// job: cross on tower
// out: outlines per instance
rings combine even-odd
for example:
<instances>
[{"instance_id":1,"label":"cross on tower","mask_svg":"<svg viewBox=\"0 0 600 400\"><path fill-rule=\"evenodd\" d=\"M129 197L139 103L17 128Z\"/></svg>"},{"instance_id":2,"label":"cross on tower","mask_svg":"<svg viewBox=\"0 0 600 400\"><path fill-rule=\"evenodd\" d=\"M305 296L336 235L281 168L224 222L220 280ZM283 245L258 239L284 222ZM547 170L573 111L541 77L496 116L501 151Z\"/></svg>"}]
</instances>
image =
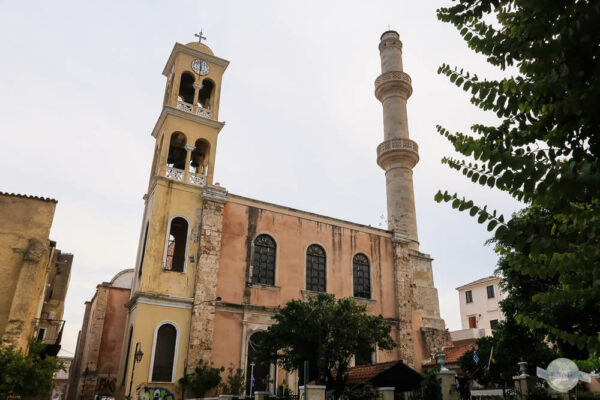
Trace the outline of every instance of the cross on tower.
<instances>
[{"instance_id":1,"label":"cross on tower","mask_svg":"<svg viewBox=\"0 0 600 400\"><path fill-rule=\"evenodd\" d=\"M194 34L194 36L198 38L198 41L200 44L203 39L205 40L207 39L204 35L203 37L203 32L201 28L201 31L198 33Z\"/></svg>"}]
</instances>

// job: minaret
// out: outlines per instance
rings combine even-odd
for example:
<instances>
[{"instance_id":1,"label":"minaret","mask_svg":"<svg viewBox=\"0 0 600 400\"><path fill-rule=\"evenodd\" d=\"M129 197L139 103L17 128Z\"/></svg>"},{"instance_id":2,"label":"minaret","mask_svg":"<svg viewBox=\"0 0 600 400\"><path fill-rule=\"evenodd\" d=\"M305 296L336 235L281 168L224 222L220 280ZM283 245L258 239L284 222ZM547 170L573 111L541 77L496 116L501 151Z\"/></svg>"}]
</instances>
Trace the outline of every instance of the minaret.
<instances>
[{"instance_id":1,"label":"minaret","mask_svg":"<svg viewBox=\"0 0 600 400\"><path fill-rule=\"evenodd\" d=\"M398 235L409 241L409 248L418 250L418 239L412 175L412 169L419 160L417 143L409 139L406 103L412 92L411 77L403 71L402 54L402 44L396 31L389 30L382 34L379 46L382 72L375 82L375 95L383 106L384 140L377 148L377 164L385 170L386 176L387 205L388 217L388 228Z\"/></svg>"}]
</instances>

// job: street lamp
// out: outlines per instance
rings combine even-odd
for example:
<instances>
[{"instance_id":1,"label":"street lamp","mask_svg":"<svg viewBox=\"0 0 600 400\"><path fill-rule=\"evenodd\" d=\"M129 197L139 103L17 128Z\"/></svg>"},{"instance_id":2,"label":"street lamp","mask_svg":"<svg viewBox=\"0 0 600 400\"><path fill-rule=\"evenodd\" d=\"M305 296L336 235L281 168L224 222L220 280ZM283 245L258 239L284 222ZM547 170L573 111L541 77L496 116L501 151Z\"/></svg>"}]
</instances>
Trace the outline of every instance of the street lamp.
<instances>
[{"instance_id":1,"label":"street lamp","mask_svg":"<svg viewBox=\"0 0 600 400\"><path fill-rule=\"evenodd\" d=\"M126 396L127 400L131 400L131 394L133 382L134 372L136 363L142 362L141 361L143 356L143 352L141 350L141 346L140 342L137 342L136 344L133 363L129 388L129 393L127 397Z\"/></svg>"}]
</instances>

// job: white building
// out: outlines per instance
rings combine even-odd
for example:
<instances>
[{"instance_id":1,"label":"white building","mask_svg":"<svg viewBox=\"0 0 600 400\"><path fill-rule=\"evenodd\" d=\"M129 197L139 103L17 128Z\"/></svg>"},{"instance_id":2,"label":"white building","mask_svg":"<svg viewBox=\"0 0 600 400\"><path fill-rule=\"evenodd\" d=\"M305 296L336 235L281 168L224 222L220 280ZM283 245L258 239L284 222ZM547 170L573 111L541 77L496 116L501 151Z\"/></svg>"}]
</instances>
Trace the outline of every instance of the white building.
<instances>
[{"instance_id":1,"label":"white building","mask_svg":"<svg viewBox=\"0 0 600 400\"><path fill-rule=\"evenodd\" d=\"M505 298L505 294L500 290L499 284L502 278L491 276L483 278L456 288L459 294L459 299L462 329L483 329L486 336L491 335L493 330L499 322L504 320L504 316L501 311L498 303Z\"/></svg>"}]
</instances>

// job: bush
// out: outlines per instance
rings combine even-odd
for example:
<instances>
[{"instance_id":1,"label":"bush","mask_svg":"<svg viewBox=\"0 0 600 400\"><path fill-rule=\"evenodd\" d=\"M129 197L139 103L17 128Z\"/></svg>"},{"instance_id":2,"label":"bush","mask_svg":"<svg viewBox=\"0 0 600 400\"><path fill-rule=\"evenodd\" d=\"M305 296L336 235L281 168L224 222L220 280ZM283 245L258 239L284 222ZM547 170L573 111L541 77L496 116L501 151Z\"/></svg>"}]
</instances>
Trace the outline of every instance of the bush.
<instances>
[{"instance_id":1,"label":"bush","mask_svg":"<svg viewBox=\"0 0 600 400\"><path fill-rule=\"evenodd\" d=\"M219 368L215 368L210 364L200 361L199 365L197 366L192 374L187 374L178 381L184 391L190 391L196 397L204 397L206 393L220 384L221 380L220 373L225 370L223 367Z\"/></svg>"},{"instance_id":2,"label":"bush","mask_svg":"<svg viewBox=\"0 0 600 400\"><path fill-rule=\"evenodd\" d=\"M225 382L220 384L219 388L220 394L237 395L243 395L245 388L245 378L244 371L240 368L234 369L232 365L227 369L228 373L225 378Z\"/></svg>"},{"instance_id":3,"label":"bush","mask_svg":"<svg viewBox=\"0 0 600 400\"><path fill-rule=\"evenodd\" d=\"M10 396L30 397L45 396L50 395L52 388L52 380L54 373L61 369L64 369L63 364L55 357L46 356L42 358L41 354L46 346L32 341L30 344L30 354L27 355L11 346L0 345L0 398L4 399Z\"/></svg>"}]
</instances>

